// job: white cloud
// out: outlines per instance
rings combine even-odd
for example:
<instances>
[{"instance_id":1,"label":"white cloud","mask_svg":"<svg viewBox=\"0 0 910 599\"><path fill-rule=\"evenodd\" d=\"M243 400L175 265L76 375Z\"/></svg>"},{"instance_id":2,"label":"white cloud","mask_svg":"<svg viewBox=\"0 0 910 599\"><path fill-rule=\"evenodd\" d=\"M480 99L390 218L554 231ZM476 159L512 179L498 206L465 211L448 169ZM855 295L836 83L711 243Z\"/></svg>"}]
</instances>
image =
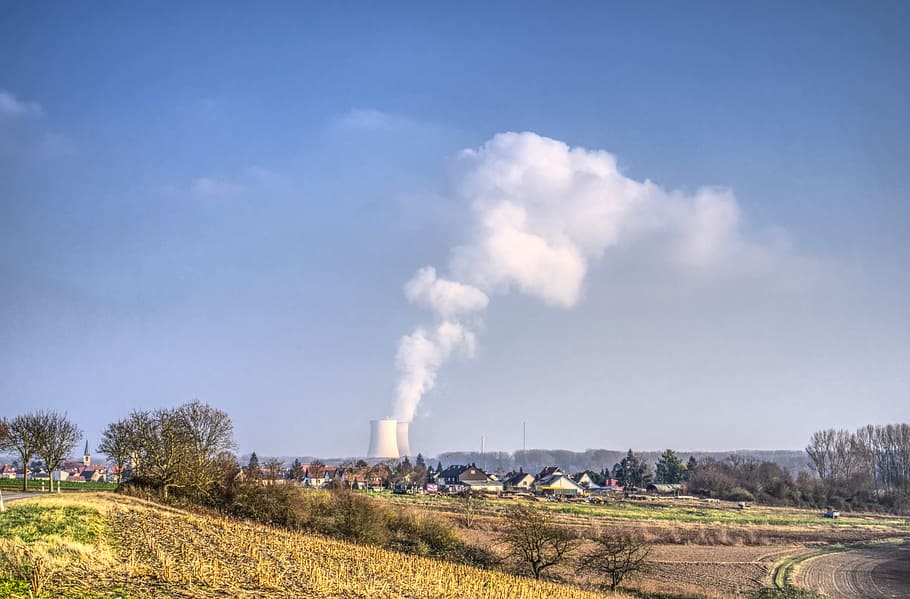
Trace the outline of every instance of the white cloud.
<instances>
[{"instance_id":1,"label":"white cloud","mask_svg":"<svg viewBox=\"0 0 910 599\"><path fill-rule=\"evenodd\" d=\"M227 198L255 190L261 190L267 188L275 188L283 184L285 180L281 175L260 166L249 166L230 176L213 175L198 177L191 182L187 190L191 196L202 199Z\"/></svg>"},{"instance_id":2,"label":"white cloud","mask_svg":"<svg viewBox=\"0 0 910 599\"><path fill-rule=\"evenodd\" d=\"M27 117L39 117L43 115L43 110L39 103L22 101L18 99L11 93L4 90L0 89L0 118L4 117L8 118Z\"/></svg>"},{"instance_id":3,"label":"white cloud","mask_svg":"<svg viewBox=\"0 0 910 599\"><path fill-rule=\"evenodd\" d=\"M390 127L399 117L374 109L353 109L338 119L336 122L337 127L352 129L379 130Z\"/></svg>"},{"instance_id":4,"label":"white cloud","mask_svg":"<svg viewBox=\"0 0 910 599\"><path fill-rule=\"evenodd\" d=\"M571 307L579 300L590 261L596 259L615 246L636 244L650 236L670 241L667 261L683 268L714 276L783 274L777 267L800 262L782 245L754 241L743 235L739 207L731 190L706 186L692 195L666 191L649 181L636 181L621 174L614 157L607 152L573 148L561 142L531 133L502 133L478 149L462 152L458 191L471 203L474 214L474 229L471 243L454 249L451 266L456 278L489 291L507 292L512 286L551 305Z\"/></svg>"}]
</instances>

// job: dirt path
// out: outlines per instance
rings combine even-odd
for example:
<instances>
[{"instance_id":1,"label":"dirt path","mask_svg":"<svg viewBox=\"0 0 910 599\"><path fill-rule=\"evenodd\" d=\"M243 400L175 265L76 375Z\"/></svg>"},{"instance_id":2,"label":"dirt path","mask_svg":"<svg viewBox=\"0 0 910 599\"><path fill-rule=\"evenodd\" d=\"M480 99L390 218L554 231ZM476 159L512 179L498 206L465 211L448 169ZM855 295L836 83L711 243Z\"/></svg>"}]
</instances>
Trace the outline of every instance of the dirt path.
<instances>
[{"instance_id":1,"label":"dirt path","mask_svg":"<svg viewBox=\"0 0 910 599\"><path fill-rule=\"evenodd\" d=\"M793 577L793 582L796 586L824 593L833 599L867 599L904 598L910 596L910 540L899 545L890 543L821 556L807 560Z\"/></svg>"}]
</instances>

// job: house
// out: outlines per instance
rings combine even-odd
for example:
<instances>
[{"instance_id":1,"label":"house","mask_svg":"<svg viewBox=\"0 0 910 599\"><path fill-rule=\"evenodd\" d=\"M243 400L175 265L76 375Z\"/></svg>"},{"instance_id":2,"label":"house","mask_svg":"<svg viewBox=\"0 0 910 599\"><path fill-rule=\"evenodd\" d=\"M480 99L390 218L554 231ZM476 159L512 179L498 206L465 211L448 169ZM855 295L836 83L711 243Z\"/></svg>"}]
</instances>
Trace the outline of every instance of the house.
<instances>
[{"instance_id":1,"label":"house","mask_svg":"<svg viewBox=\"0 0 910 599\"><path fill-rule=\"evenodd\" d=\"M550 466L543 468L537 476L536 479L539 480L545 479L557 475L564 475L565 473L557 466Z\"/></svg>"},{"instance_id":2,"label":"house","mask_svg":"<svg viewBox=\"0 0 910 599\"><path fill-rule=\"evenodd\" d=\"M535 485L536 492L546 495L576 496L585 494L585 489L570 477L560 471L559 473L543 478L538 479Z\"/></svg>"},{"instance_id":3,"label":"house","mask_svg":"<svg viewBox=\"0 0 910 599\"><path fill-rule=\"evenodd\" d=\"M16 469L12 466L8 464L3 464L0 468L0 478L7 479L13 479L17 478L17 473Z\"/></svg>"},{"instance_id":4,"label":"house","mask_svg":"<svg viewBox=\"0 0 910 599\"><path fill-rule=\"evenodd\" d=\"M467 491L478 493L501 493L503 489L503 485L502 481L496 480L479 468L471 467L462 473L459 478L461 483Z\"/></svg>"},{"instance_id":5,"label":"house","mask_svg":"<svg viewBox=\"0 0 910 599\"><path fill-rule=\"evenodd\" d=\"M523 472L507 474L503 481L503 489L509 491L530 491L534 484L535 479L533 475Z\"/></svg>"},{"instance_id":6,"label":"house","mask_svg":"<svg viewBox=\"0 0 910 599\"><path fill-rule=\"evenodd\" d=\"M452 465L438 473L437 478L437 482L443 490L456 487L460 485L460 477L462 473L472 467L470 466Z\"/></svg>"},{"instance_id":7,"label":"house","mask_svg":"<svg viewBox=\"0 0 910 599\"><path fill-rule=\"evenodd\" d=\"M599 487L591 476L588 471L585 471L572 475L572 480L581 486L586 489L594 489Z\"/></svg>"},{"instance_id":8,"label":"house","mask_svg":"<svg viewBox=\"0 0 910 599\"><path fill-rule=\"evenodd\" d=\"M446 492L460 492L464 491L501 493L503 487L503 483L494 479L481 469L473 465L466 466L458 465L453 465L439 473L438 483Z\"/></svg>"}]
</instances>

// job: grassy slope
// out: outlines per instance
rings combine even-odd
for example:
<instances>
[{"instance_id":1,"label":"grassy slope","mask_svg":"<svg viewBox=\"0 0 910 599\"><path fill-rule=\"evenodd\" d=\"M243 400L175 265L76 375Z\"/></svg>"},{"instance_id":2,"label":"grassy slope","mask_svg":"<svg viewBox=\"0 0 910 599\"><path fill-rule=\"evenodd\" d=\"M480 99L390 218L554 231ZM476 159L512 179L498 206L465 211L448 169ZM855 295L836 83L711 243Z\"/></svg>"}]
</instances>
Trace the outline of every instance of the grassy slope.
<instances>
[{"instance_id":1,"label":"grassy slope","mask_svg":"<svg viewBox=\"0 0 910 599\"><path fill-rule=\"evenodd\" d=\"M586 599L600 596L576 589L428 559L228 519L193 514L111 494L81 494L77 496L47 497L16 504L0 515L0 543L26 549L18 569L1 562L0 597L27 597L30 558L36 558L42 569L60 574L61 586L52 588L47 580L42 596L67 597L386 597L437 598L476 597Z\"/></svg>"}]
</instances>

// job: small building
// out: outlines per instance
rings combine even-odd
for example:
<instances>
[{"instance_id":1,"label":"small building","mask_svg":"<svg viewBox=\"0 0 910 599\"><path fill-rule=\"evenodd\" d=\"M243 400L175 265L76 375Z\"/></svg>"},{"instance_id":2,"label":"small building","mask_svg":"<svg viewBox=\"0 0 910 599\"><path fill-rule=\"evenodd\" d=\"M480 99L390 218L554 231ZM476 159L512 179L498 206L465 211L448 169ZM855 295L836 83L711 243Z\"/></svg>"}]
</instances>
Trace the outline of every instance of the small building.
<instances>
[{"instance_id":1,"label":"small building","mask_svg":"<svg viewBox=\"0 0 910 599\"><path fill-rule=\"evenodd\" d=\"M676 496L680 494L682 488L682 484L656 483L652 483L646 486L646 492L668 496Z\"/></svg>"},{"instance_id":2,"label":"small building","mask_svg":"<svg viewBox=\"0 0 910 599\"><path fill-rule=\"evenodd\" d=\"M568 476L560 472L560 473L538 480L535 485L535 489L540 493L546 495L571 496L580 496L585 494L585 489Z\"/></svg>"},{"instance_id":3,"label":"small building","mask_svg":"<svg viewBox=\"0 0 910 599\"><path fill-rule=\"evenodd\" d=\"M533 475L523 472L507 474L503 481L503 488L507 491L530 491L534 484L535 479Z\"/></svg>"}]
</instances>

